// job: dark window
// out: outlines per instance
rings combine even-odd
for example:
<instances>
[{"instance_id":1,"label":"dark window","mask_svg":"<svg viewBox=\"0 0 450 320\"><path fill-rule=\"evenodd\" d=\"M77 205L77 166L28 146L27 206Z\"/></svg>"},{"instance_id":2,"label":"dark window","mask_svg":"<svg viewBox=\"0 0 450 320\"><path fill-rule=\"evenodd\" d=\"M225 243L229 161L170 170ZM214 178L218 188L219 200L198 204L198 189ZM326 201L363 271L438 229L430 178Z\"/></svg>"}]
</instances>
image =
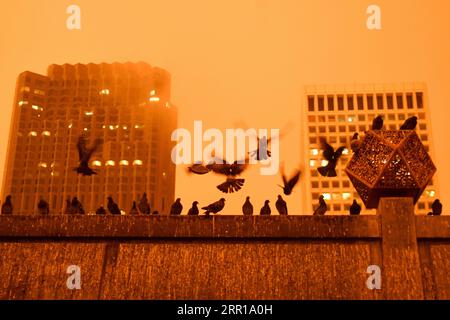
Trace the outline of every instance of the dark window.
<instances>
[{"instance_id":1,"label":"dark window","mask_svg":"<svg viewBox=\"0 0 450 320\"><path fill-rule=\"evenodd\" d=\"M416 92L417 107L421 109L422 107L423 109L423 93L419 92L417 94Z\"/></svg>"},{"instance_id":2,"label":"dark window","mask_svg":"<svg viewBox=\"0 0 450 320\"><path fill-rule=\"evenodd\" d=\"M328 110L330 111L334 111L334 97L332 96L328 96L327 101L328 99Z\"/></svg>"},{"instance_id":3,"label":"dark window","mask_svg":"<svg viewBox=\"0 0 450 320\"><path fill-rule=\"evenodd\" d=\"M354 106L353 97L352 95L348 96L347 95L347 100L348 110L354 110Z\"/></svg>"},{"instance_id":4,"label":"dark window","mask_svg":"<svg viewBox=\"0 0 450 320\"><path fill-rule=\"evenodd\" d=\"M343 111L344 109L344 98L342 96L338 96L338 109L339 111Z\"/></svg>"},{"instance_id":5,"label":"dark window","mask_svg":"<svg viewBox=\"0 0 450 320\"><path fill-rule=\"evenodd\" d=\"M399 109L403 109L404 105L403 104L403 95L401 94L397 94L396 98L397 100L397 108Z\"/></svg>"},{"instance_id":6,"label":"dark window","mask_svg":"<svg viewBox=\"0 0 450 320\"><path fill-rule=\"evenodd\" d=\"M412 109L413 107L413 97L411 93L408 93L407 96L407 107L408 109Z\"/></svg>"},{"instance_id":7,"label":"dark window","mask_svg":"<svg viewBox=\"0 0 450 320\"><path fill-rule=\"evenodd\" d=\"M379 109L383 109L383 96L381 95L377 95L377 108Z\"/></svg>"},{"instance_id":8,"label":"dark window","mask_svg":"<svg viewBox=\"0 0 450 320\"><path fill-rule=\"evenodd\" d=\"M364 108L364 101L363 96L358 96L357 99L358 110L363 110Z\"/></svg>"},{"instance_id":9,"label":"dark window","mask_svg":"<svg viewBox=\"0 0 450 320\"><path fill-rule=\"evenodd\" d=\"M323 96L319 96L318 99L318 110L320 111L324 111L324 98Z\"/></svg>"},{"instance_id":10,"label":"dark window","mask_svg":"<svg viewBox=\"0 0 450 320\"><path fill-rule=\"evenodd\" d=\"M393 109L393 96L392 94L388 94L387 97L387 105L388 109Z\"/></svg>"},{"instance_id":11,"label":"dark window","mask_svg":"<svg viewBox=\"0 0 450 320\"><path fill-rule=\"evenodd\" d=\"M308 96L308 110L310 111L314 111L314 96Z\"/></svg>"},{"instance_id":12,"label":"dark window","mask_svg":"<svg viewBox=\"0 0 450 320\"><path fill-rule=\"evenodd\" d=\"M369 110L373 110L374 108L374 100L372 95L368 95L370 96L367 96L367 102L368 108Z\"/></svg>"}]
</instances>

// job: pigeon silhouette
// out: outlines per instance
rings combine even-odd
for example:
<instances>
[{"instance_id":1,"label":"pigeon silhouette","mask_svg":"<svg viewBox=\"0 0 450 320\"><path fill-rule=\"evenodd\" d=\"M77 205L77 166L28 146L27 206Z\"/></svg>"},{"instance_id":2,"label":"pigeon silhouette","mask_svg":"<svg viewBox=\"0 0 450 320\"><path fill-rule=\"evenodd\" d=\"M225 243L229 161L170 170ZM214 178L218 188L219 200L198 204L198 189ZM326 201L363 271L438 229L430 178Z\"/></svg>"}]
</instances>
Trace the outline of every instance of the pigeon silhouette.
<instances>
[{"instance_id":1,"label":"pigeon silhouette","mask_svg":"<svg viewBox=\"0 0 450 320\"><path fill-rule=\"evenodd\" d=\"M139 202L139 210L141 214L150 214L151 210L147 196L145 192L144 192Z\"/></svg>"},{"instance_id":2,"label":"pigeon silhouette","mask_svg":"<svg viewBox=\"0 0 450 320\"><path fill-rule=\"evenodd\" d=\"M319 205L315 210L313 215L317 216L321 216L326 214L325 213L327 212L327 205L324 199L324 196L322 195L320 195L319 200Z\"/></svg>"},{"instance_id":3,"label":"pigeon silhouette","mask_svg":"<svg viewBox=\"0 0 450 320\"><path fill-rule=\"evenodd\" d=\"M79 166L74 169L78 174L85 176L89 176L97 174L96 172L89 167L89 161L92 155L97 149L101 144L101 139L96 139L92 147L90 148L87 147L87 140L83 135L78 138L77 147L79 155Z\"/></svg>"},{"instance_id":4,"label":"pigeon silhouette","mask_svg":"<svg viewBox=\"0 0 450 320\"><path fill-rule=\"evenodd\" d=\"M107 207L109 212L113 215L121 215L121 210L120 210L118 205L114 201L112 197L110 196L106 199L108 200Z\"/></svg>"},{"instance_id":5,"label":"pigeon silhouette","mask_svg":"<svg viewBox=\"0 0 450 320\"><path fill-rule=\"evenodd\" d=\"M48 215L49 213L49 206L48 202L47 202L41 197L39 201L37 206L38 208L38 212L39 214Z\"/></svg>"},{"instance_id":6,"label":"pigeon silhouette","mask_svg":"<svg viewBox=\"0 0 450 320\"><path fill-rule=\"evenodd\" d=\"M12 196L10 195L8 195L5 200L5 201L2 205L1 210L1 214L8 215L14 214L13 213Z\"/></svg>"},{"instance_id":7,"label":"pigeon silhouette","mask_svg":"<svg viewBox=\"0 0 450 320\"><path fill-rule=\"evenodd\" d=\"M188 216L195 216L199 215L198 202L199 201L195 201L192 203L192 207L188 210Z\"/></svg>"},{"instance_id":8,"label":"pigeon silhouette","mask_svg":"<svg viewBox=\"0 0 450 320\"><path fill-rule=\"evenodd\" d=\"M350 215L360 215L361 209L361 204L360 206L354 198L352 205L350 207L349 212L350 210Z\"/></svg>"},{"instance_id":9,"label":"pigeon silhouette","mask_svg":"<svg viewBox=\"0 0 450 320\"><path fill-rule=\"evenodd\" d=\"M352 137L350 147L351 145L351 150L355 153L356 153L360 146L361 142L359 139L359 133L355 132Z\"/></svg>"},{"instance_id":10,"label":"pigeon silhouette","mask_svg":"<svg viewBox=\"0 0 450 320\"><path fill-rule=\"evenodd\" d=\"M417 119L419 119L415 116L408 118L402 125L400 128L400 130L415 130L415 129L417 125Z\"/></svg>"},{"instance_id":11,"label":"pigeon silhouette","mask_svg":"<svg viewBox=\"0 0 450 320\"><path fill-rule=\"evenodd\" d=\"M292 177L288 180L284 172L284 168L285 167L281 166L280 171L282 178L283 182L283 186L279 186L282 188L285 195L290 195L292 192L294 187L295 187L299 180L301 173L300 169L296 171Z\"/></svg>"},{"instance_id":12,"label":"pigeon silhouette","mask_svg":"<svg viewBox=\"0 0 450 320\"><path fill-rule=\"evenodd\" d=\"M130 213L128 214L133 215L139 214L139 212L137 206L136 201L133 201L132 208L130 209Z\"/></svg>"},{"instance_id":13,"label":"pigeon silhouette","mask_svg":"<svg viewBox=\"0 0 450 320\"><path fill-rule=\"evenodd\" d=\"M250 197L248 196L247 195L246 200L243 205L242 208L243 215L253 215L254 208L250 201Z\"/></svg>"},{"instance_id":14,"label":"pigeon silhouette","mask_svg":"<svg viewBox=\"0 0 450 320\"><path fill-rule=\"evenodd\" d=\"M71 203L71 199L70 196L68 196L65 201L65 209L64 213L67 214L72 214L74 213L72 209Z\"/></svg>"},{"instance_id":15,"label":"pigeon silhouette","mask_svg":"<svg viewBox=\"0 0 450 320\"><path fill-rule=\"evenodd\" d=\"M275 205L277 210L278 211L280 215L288 215L287 203L283 199L281 195L278 195L278 198Z\"/></svg>"},{"instance_id":16,"label":"pigeon silhouette","mask_svg":"<svg viewBox=\"0 0 450 320\"><path fill-rule=\"evenodd\" d=\"M216 214L222 210L224 208L225 204L225 200L226 199L222 198L221 199L205 207L202 207L202 210L205 210L205 215L209 216L210 213Z\"/></svg>"},{"instance_id":17,"label":"pigeon silhouette","mask_svg":"<svg viewBox=\"0 0 450 320\"><path fill-rule=\"evenodd\" d=\"M271 213L271 209L269 205L270 201L269 200L265 200L264 206L260 209L260 215L270 215Z\"/></svg>"},{"instance_id":18,"label":"pigeon silhouette","mask_svg":"<svg viewBox=\"0 0 450 320\"><path fill-rule=\"evenodd\" d=\"M71 214L83 214L84 212L81 202L79 201L77 197L74 197L71 202L70 211Z\"/></svg>"},{"instance_id":19,"label":"pigeon silhouette","mask_svg":"<svg viewBox=\"0 0 450 320\"><path fill-rule=\"evenodd\" d=\"M155 211L152 212L152 215L159 215L159 212L155 210Z\"/></svg>"},{"instance_id":20,"label":"pigeon silhouette","mask_svg":"<svg viewBox=\"0 0 450 320\"><path fill-rule=\"evenodd\" d=\"M337 175L335 168L336 169L337 162L342 155L342 154L345 149L344 145L340 147L335 151L333 147L327 143L325 138L321 137L320 139L321 147L323 151L323 156L328 162L326 166L320 167L319 166L318 171L322 176L327 177L336 177Z\"/></svg>"},{"instance_id":21,"label":"pigeon silhouette","mask_svg":"<svg viewBox=\"0 0 450 320\"><path fill-rule=\"evenodd\" d=\"M172 204L170 212L170 215L181 215L183 208L182 204L181 203L181 199L179 198L177 198L175 202Z\"/></svg>"},{"instance_id":22,"label":"pigeon silhouette","mask_svg":"<svg viewBox=\"0 0 450 320\"><path fill-rule=\"evenodd\" d=\"M380 115L375 118L374 119L372 123L372 130L382 130L383 126L383 117Z\"/></svg>"},{"instance_id":23,"label":"pigeon silhouette","mask_svg":"<svg viewBox=\"0 0 450 320\"><path fill-rule=\"evenodd\" d=\"M427 214L430 216L440 216L442 213L443 206L439 199L437 199L433 202L432 207L432 211Z\"/></svg>"},{"instance_id":24,"label":"pigeon silhouette","mask_svg":"<svg viewBox=\"0 0 450 320\"><path fill-rule=\"evenodd\" d=\"M244 185L245 179L240 179L236 177L242 174L248 167L248 157L242 161L236 161L231 164L227 163L221 158L214 157L206 167L211 171L217 174L227 176L227 178L225 182L217 186L218 189L224 193L231 193L239 191L242 187Z\"/></svg>"},{"instance_id":25,"label":"pigeon silhouette","mask_svg":"<svg viewBox=\"0 0 450 320\"><path fill-rule=\"evenodd\" d=\"M96 211L96 215L106 215L107 213L103 206L100 206Z\"/></svg>"}]
</instances>

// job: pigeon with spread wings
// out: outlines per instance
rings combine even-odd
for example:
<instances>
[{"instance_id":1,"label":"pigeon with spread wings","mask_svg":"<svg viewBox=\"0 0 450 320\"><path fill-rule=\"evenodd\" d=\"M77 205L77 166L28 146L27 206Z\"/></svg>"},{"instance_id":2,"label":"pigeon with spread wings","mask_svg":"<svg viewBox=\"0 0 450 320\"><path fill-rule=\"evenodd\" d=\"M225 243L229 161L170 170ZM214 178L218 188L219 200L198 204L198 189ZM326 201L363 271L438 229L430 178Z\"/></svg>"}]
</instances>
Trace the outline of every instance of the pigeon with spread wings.
<instances>
[{"instance_id":1,"label":"pigeon with spread wings","mask_svg":"<svg viewBox=\"0 0 450 320\"><path fill-rule=\"evenodd\" d=\"M323 157L328 161L327 165L317 168L320 174L325 177L336 177L337 175L336 170L336 166L339 159L342 155L346 147L344 146L339 147L335 152L334 148L331 145L327 143L326 139L320 136L320 142L323 153Z\"/></svg>"},{"instance_id":2,"label":"pigeon with spread wings","mask_svg":"<svg viewBox=\"0 0 450 320\"><path fill-rule=\"evenodd\" d=\"M295 187L299 180L301 173L300 169L296 171L292 177L288 180L284 172L284 166L280 166L282 167L280 169L283 182L283 186L279 186L282 188L285 195L290 195L292 192L294 187Z\"/></svg>"},{"instance_id":3,"label":"pigeon with spread wings","mask_svg":"<svg viewBox=\"0 0 450 320\"><path fill-rule=\"evenodd\" d=\"M80 136L77 143L77 147L79 155L79 166L74 169L78 174L85 176L89 176L97 174L96 172L89 167L89 161L92 155L101 144L101 139L96 139L92 147L90 148L87 147L87 141L84 136Z\"/></svg>"}]
</instances>

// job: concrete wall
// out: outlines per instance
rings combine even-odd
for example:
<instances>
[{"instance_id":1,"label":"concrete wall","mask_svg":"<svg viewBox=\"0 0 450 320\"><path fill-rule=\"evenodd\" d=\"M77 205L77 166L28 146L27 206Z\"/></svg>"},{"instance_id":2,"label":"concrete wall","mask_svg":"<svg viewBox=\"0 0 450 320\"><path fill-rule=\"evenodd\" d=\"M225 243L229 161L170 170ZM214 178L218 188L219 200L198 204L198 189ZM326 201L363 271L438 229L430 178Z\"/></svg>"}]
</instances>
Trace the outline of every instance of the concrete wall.
<instances>
[{"instance_id":1,"label":"concrete wall","mask_svg":"<svg viewBox=\"0 0 450 320\"><path fill-rule=\"evenodd\" d=\"M413 205L411 199L382 199L378 216L334 216L316 217L308 216L268 217L218 216L214 217L126 216L0 216L0 299L328 299L450 299L450 217L413 216ZM367 267L374 264L382 267L382 290L370 290L366 287ZM66 286L67 275L66 270L69 265L77 265L81 267L82 290L69 290Z\"/></svg>"}]
</instances>

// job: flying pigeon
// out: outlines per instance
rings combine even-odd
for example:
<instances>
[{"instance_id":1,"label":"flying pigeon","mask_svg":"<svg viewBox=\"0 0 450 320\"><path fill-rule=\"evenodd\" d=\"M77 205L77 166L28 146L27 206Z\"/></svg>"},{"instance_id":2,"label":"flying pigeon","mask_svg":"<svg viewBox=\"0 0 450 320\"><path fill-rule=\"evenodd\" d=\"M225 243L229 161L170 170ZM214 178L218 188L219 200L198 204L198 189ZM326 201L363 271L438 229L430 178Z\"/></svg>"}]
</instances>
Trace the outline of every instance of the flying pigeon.
<instances>
[{"instance_id":1,"label":"flying pigeon","mask_svg":"<svg viewBox=\"0 0 450 320\"><path fill-rule=\"evenodd\" d=\"M182 204L181 203L181 199L179 198L177 198L175 202L172 204L170 212L170 215L181 215L183 208Z\"/></svg>"},{"instance_id":2,"label":"flying pigeon","mask_svg":"<svg viewBox=\"0 0 450 320\"><path fill-rule=\"evenodd\" d=\"M78 138L77 147L79 155L79 166L74 169L78 174L82 174L84 176L89 176L97 174L96 172L89 167L89 161L92 155L101 144L101 139L96 139L92 147L90 148L87 147L87 140L83 135Z\"/></svg>"},{"instance_id":3,"label":"flying pigeon","mask_svg":"<svg viewBox=\"0 0 450 320\"><path fill-rule=\"evenodd\" d=\"M300 169L296 171L292 177L288 180L284 173L284 169L282 166L280 171L282 176L283 184L283 186L279 186L282 188L285 195L290 195L292 192L294 187L295 187L299 180L301 173Z\"/></svg>"},{"instance_id":4,"label":"flying pigeon","mask_svg":"<svg viewBox=\"0 0 450 320\"><path fill-rule=\"evenodd\" d=\"M288 211L286 201L284 201L281 195L278 195L278 198L275 205L277 210L278 211L280 215L288 215Z\"/></svg>"},{"instance_id":5,"label":"flying pigeon","mask_svg":"<svg viewBox=\"0 0 450 320\"><path fill-rule=\"evenodd\" d=\"M248 196L247 196L245 201L242 207L242 211L244 215L253 215L253 206L250 201L250 197Z\"/></svg>"},{"instance_id":6,"label":"flying pigeon","mask_svg":"<svg viewBox=\"0 0 450 320\"><path fill-rule=\"evenodd\" d=\"M202 207L202 210L205 210L205 213L208 217L210 213L216 214L222 210L224 208L225 204L225 200L226 199L222 198L221 199L205 207Z\"/></svg>"},{"instance_id":7,"label":"flying pigeon","mask_svg":"<svg viewBox=\"0 0 450 320\"><path fill-rule=\"evenodd\" d=\"M325 138L321 137L320 139L321 147L323 151L323 156L328 162L329 163L325 166L317 168L319 172L322 176L327 177L336 177L337 175L335 168L336 168L337 162L342 155L343 152L346 148L343 146L340 147L335 151L333 147L327 143Z\"/></svg>"}]
</instances>

